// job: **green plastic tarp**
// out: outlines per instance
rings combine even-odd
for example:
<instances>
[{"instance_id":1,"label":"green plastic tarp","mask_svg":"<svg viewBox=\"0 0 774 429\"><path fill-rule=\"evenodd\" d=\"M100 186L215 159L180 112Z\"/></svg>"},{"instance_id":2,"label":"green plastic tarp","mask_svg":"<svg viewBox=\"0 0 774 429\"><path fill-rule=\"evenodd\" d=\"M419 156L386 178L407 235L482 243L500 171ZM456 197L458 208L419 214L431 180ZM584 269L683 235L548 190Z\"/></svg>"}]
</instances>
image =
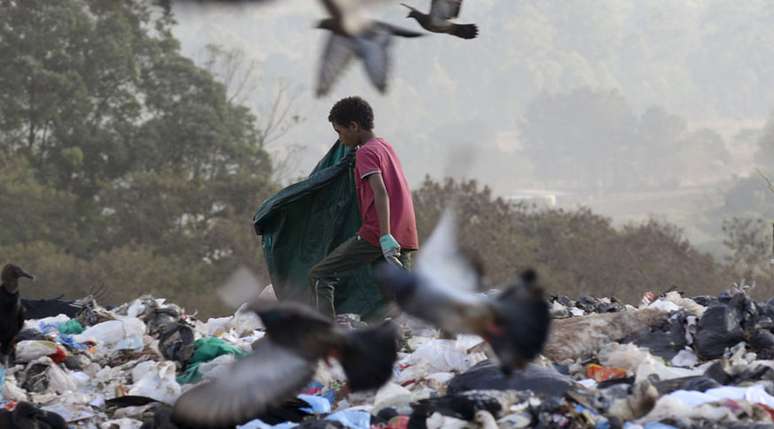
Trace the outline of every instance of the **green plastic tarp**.
<instances>
[{"instance_id":1,"label":"green plastic tarp","mask_svg":"<svg viewBox=\"0 0 774 429\"><path fill-rule=\"evenodd\" d=\"M314 297L308 279L309 270L334 248L347 239L353 237L360 226L360 218L354 180L354 151L342 145L337 141L324 157L320 160L308 178L285 188L265 201L258 209L253 220L256 233L262 237L262 246L274 290L280 300L296 300L312 305ZM341 277L334 296L337 313L356 313L366 320L375 319L383 316L384 302L369 265Z\"/></svg>"},{"instance_id":2,"label":"green plastic tarp","mask_svg":"<svg viewBox=\"0 0 774 429\"><path fill-rule=\"evenodd\" d=\"M218 337L206 337L198 339L194 343L194 352L191 358L187 363L187 367L183 374L179 375L175 380L180 384L195 383L201 380L201 374L199 371L199 367L202 363L210 361L224 354L232 354L239 358L245 356L247 352L234 345L233 345Z\"/></svg>"}]
</instances>

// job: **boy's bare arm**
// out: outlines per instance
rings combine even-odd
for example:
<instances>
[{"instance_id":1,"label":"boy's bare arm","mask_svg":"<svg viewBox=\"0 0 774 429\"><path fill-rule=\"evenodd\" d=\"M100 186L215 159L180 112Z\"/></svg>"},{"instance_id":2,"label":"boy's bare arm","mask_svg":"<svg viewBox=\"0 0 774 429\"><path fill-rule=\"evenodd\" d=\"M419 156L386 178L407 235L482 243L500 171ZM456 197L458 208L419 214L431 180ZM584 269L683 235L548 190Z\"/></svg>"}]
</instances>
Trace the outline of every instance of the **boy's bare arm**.
<instances>
[{"instance_id":1,"label":"boy's bare arm","mask_svg":"<svg viewBox=\"0 0 774 429\"><path fill-rule=\"evenodd\" d=\"M375 206L379 220L380 236L387 234L390 234L390 220L389 197L381 175L378 173L373 173L367 179L369 184L374 194Z\"/></svg>"}]
</instances>

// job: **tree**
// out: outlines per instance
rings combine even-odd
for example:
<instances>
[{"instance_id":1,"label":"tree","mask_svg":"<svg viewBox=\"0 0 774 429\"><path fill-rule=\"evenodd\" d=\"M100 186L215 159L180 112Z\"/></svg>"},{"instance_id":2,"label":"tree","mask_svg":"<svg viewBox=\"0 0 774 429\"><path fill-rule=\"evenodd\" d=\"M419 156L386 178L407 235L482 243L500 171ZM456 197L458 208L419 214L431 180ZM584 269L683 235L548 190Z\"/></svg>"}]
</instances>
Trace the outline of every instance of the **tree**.
<instances>
[{"instance_id":1,"label":"tree","mask_svg":"<svg viewBox=\"0 0 774 429\"><path fill-rule=\"evenodd\" d=\"M567 187L581 186L599 191L616 187L619 179L629 173L628 168L623 161L630 152L636 128L636 119L627 102L619 93L580 89L564 94L541 94L528 106L522 131L525 150L535 164L535 171L538 176L555 185L563 185Z\"/></svg>"},{"instance_id":2,"label":"tree","mask_svg":"<svg viewBox=\"0 0 774 429\"><path fill-rule=\"evenodd\" d=\"M456 181L448 179L440 183L428 178L413 195L421 244L430 234L445 207L454 204L458 213L459 231L458 244L480 256L490 285L497 285L512 279L518 272L526 268L535 268L549 293L574 296L589 294L600 296L614 296L631 303L638 303L644 291L651 290L661 292L674 286L690 295L717 293L731 283L723 266L694 248L675 226L652 220L615 229L611 219L595 214L585 207L574 210L551 209L540 210L525 204L508 204L492 195L487 187L481 187L474 181Z\"/></svg>"},{"instance_id":3,"label":"tree","mask_svg":"<svg viewBox=\"0 0 774 429\"><path fill-rule=\"evenodd\" d=\"M686 121L681 117L670 113L658 106L652 106L642 114L638 121L637 136L632 155L632 169L630 185L634 188L644 186L658 187L668 184L674 184L678 176L675 166L674 155L677 143L687 129Z\"/></svg>"},{"instance_id":4,"label":"tree","mask_svg":"<svg viewBox=\"0 0 774 429\"><path fill-rule=\"evenodd\" d=\"M727 258L730 270L736 277L749 281L764 282L766 296L770 296L770 287L774 285L774 276L772 276L769 261L771 257L771 224L759 218L741 217L734 217L723 221L723 231L726 237L723 244L732 252Z\"/></svg>"},{"instance_id":5,"label":"tree","mask_svg":"<svg viewBox=\"0 0 774 429\"><path fill-rule=\"evenodd\" d=\"M0 71L0 156L4 169L0 173L0 196L7 204L0 206L0 253L10 259L31 261L44 269L36 271L50 280L49 290L87 291L89 282L103 281L115 287L112 299L124 299L149 291L161 291L168 284L170 294L180 294L180 302L211 311L219 307L205 293L241 264L261 271L260 246L249 221L256 206L274 190L272 163L264 145L268 131L260 129L250 109L234 102L240 97L228 93L225 85L180 53L179 43L170 32L174 20L144 1L105 2L100 0L24 1L0 0L0 57L9 59ZM40 258L53 261L78 261L70 268L86 274L65 275L61 264L53 265Z\"/></svg>"}]
</instances>

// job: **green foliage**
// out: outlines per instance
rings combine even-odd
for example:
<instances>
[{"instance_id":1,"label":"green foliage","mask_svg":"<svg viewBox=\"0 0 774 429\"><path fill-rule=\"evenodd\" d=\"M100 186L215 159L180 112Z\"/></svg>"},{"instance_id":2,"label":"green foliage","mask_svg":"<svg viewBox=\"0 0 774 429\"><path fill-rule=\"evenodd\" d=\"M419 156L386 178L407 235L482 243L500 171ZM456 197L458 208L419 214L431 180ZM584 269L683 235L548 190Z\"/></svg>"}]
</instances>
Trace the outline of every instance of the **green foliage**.
<instances>
[{"instance_id":1,"label":"green foliage","mask_svg":"<svg viewBox=\"0 0 774 429\"><path fill-rule=\"evenodd\" d=\"M448 179L442 184L426 178L421 188L413 193L420 237L424 238L431 232L444 207L453 201L460 209L460 242L478 253L483 260L490 282L496 284L507 281L524 268L536 268L550 291L555 294L614 296L631 303L638 302L643 292L648 290L663 291L675 287L691 295L717 292L731 285L731 279L723 266L691 246L675 226L653 220L637 225L628 225L618 229L613 227L610 219L595 214L585 208L570 211L555 209L538 210L525 204L509 205L499 199L493 199L488 188L480 189L475 181L456 182Z\"/></svg>"},{"instance_id":2,"label":"green foliage","mask_svg":"<svg viewBox=\"0 0 774 429\"><path fill-rule=\"evenodd\" d=\"M771 266L769 261L772 257L771 253L772 223L759 218L743 217L733 217L724 221L722 227L726 237L724 243L732 253L726 258L730 269L738 279L742 279L748 282L756 281L759 285L763 284L765 288L762 292L767 298L771 296L769 287L774 285L774 276L771 271Z\"/></svg>"},{"instance_id":3,"label":"green foliage","mask_svg":"<svg viewBox=\"0 0 774 429\"><path fill-rule=\"evenodd\" d=\"M80 296L100 286L107 287L109 302L117 302L150 292L207 312L222 311L210 292L241 263L262 274L258 243L249 221L255 206L274 190L271 161L262 144L262 133L248 108L229 102L225 86L180 53L178 41L171 35L172 18L143 1L104 2L100 0L22 1L0 0L0 57L6 59L0 75L0 257L19 262L40 276L38 294Z\"/></svg>"}]
</instances>

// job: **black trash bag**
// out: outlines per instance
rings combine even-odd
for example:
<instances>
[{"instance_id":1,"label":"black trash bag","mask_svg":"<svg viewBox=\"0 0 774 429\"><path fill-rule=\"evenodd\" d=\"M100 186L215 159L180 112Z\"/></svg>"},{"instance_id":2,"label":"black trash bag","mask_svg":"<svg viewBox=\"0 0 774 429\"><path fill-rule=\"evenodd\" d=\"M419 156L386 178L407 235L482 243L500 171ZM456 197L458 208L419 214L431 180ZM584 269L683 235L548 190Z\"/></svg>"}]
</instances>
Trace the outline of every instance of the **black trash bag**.
<instances>
[{"instance_id":1,"label":"black trash bag","mask_svg":"<svg viewBox=\"0 0 774 429\"><path fill-rule=\"evenodd\" d=\"M456 393L474 390L504 390L531 391L536 395L546 398L563 396L575 383L570 377L561 374L553 368L542 367L532 363L520 370L516 369L510 376L504 375L498 366L489 361L485 360L472 367L467 371L454 377L447 386L447 393Z\"/></svg>"},{"instance_id":2,"label":"black trash bag","mask_svg":"<svg viewBox=\"0 0 774 429\"><path fill-rule=\"evenodd\" d=\"M678 390L683 390L704 392L710 389L719 387L722 385L714 379L705 375L698 376L693 376L683 377L661 381L657 381L654 385L661 396L671 393Z\"/></svg>"},{"instance_id":3,"label":"black trash bag","mask_svg":"<svg viewBox=\"0 0 774 429\"><path fill-rule=\"evenodd\" d=\"M624 305L620 302L614 297L610 297L610 302L605 302L600 300L596 308L596 312L600 313L619 312L625 309Z\"/></svg>"},{"instance_id":4,"label":"black trash bag","mask_svg":"<svg viewBox=\"0 0 774 429\"><path fill-rule=\"evenodd\" d=\"M762 317L768 317L774 320L774 298L770 298L767 302L758 304L759 312Z\"/></svg>"},{"instance_id":5,"label":"black trash bag","mask_svg":"<svg viewBox=\"0 0 774 429\"><path fill-rule=\"evenodd\" d=\"M575 307L582 309L585 313L595 313L598 302L597 298L585 295L581 295L575 303Z\"/></svg>"},{"instance_id":6,"label":"black trash bag","mask_svg":"<svg viewBox=\"0 0 774 429\"><path fill-rule=\"evenodd\" d=\"M699 321L695 341L695 347L698 357L704 360L710 360L722 357L726 349L737 344L745 339L743 322L745 322L747 305L747 297L742 294L737 294L726 305L720 304L707 308Z\"/></svg>"},{"instance_id":7,"label":"black trash bag","mask_svg":"<svg viewBox=\"0 0 774 429\"><path fill-rule=\"evenodd\" d=\"M371 422L371 426L380 425L385 425L393 418L400 415L396 409L392 407L385 407L380 410L376 415L372 415Z\"/></svg>"},{"instance_id":8,"label":"black trash bag","mask_svg":"<svg viewBox=\"0 0 774 429\"><path fill-rule=\"evenodd\" d=\"M698 296L691 298L693 301L702 306L707 307L708 307L720 304L720 300L716 297L712 296Z\"/></svg>"},{"instance_id":9,"label":"black trash bag","mask_svg":"<svg viewBox=\"0 0 774 429\"><path fill-rule=\"evenodd\" d=\"M426 419L437 412L445 416L467 421L473 420L477 411L486 410L496 418L498 418L508 411L504 406L497 392L489 390L472 390L463 392L451 393L441 397L433 397L420 400L411 404L412 412L408 425L410 429L426 428ZM529 399L529 394L525 394L521 400Z\"/></svg>"},{"instance_id":10,"label":"black trash bag","mask_svg":"<svg viewBox=\"0 0 774 429\"><path fill-rule=\"evenodd\" d=\"M181 317L178 311L174 308L170 307L162 308L149 306L142 315L141 319L145 322L149 333L152 336L158 335L163 327L164 328L168 325L174 323L179 322Z\"/></svg>"},{"instance_id":11,"label":"black trash bag","mask_svg":"<svg viewBox=\"0 0 774 429\"><path fill-rule=\"evenodd\" d=\"M732 378L733 385L737 385L748 382L757 383L763 381L774 381L774 369L765 365L759 365L752 367L747 367L740 373L735 374Z\"/></svg>"},{"instance_id":12,"label":"black trash bag","mask_svg":"<svg viewBox=\"0 0 774 429\"><path fill-rule=\"evenodd\" d=\"M681 311L662 321L657 325L645 329L623 340L622 343L633 343L640 347L647 348L651 354L662 358L669 361L687 346L686 333L686 319L687 315Z\"/></svg>"},{"instance_id":13,"label":"black trash bag","mask_svg":"<svg viewBox=\"0 0 774 429\"><path fill-rule=\"evenodd\" d=\"M314 414L303 410L309 409L309 404L304 400L297 398L292 398L276 406L269 407L265 412L257 417L258 418L265 423L272 425L279 424L285 422L300 422L305 418Z\"/></svg>"},{"instance_id":14,"label":"black trash bag","mask_svg":"<svg viewBox=\"0 0 774 429\"><path fill-rule=\"evenodd\" d=\"M634 384L636 377L632 376L633 377L613 378L609 379L598 383L596 387L600 390L609 388L610 387L624 384L630 386Z\"/></svg>"},{"instance_id":15,"label":"black trash bag","mask_svg":"<svg viewBox=\"0 0 774 429\"><path fill-rule=\"evenodd\" d=\"M757 355L759 359L769 360L774 359L774 334L768 330L760 329L755 329L749 339L749 345Z\"/></svg>"},{"instance_id":16,"label":"black trash bag","mask_svg":"<svg viewBox=\"0 0 774 429\"><path fill-rule=\"evenodd\" d=\"M555 298L555 302L556 301L563 305L567 307L571 307L575 306L575 302L573 300L566 296L558 296Z\"/></svg>"},{"instance_id":17,"label":"black trash bag","mask_svg":"<svg viewBox=\"0 0 774 429\"><path fill-rule=\"evenodd\" d=\"M722 361L716 361L705 370L704 375L705 376L714 380L721 385L731 385L733 379L729 373L726 370Z\"/></svg>"},{"instance_id":18,"label":"black trash bag","mask_svg":"<svg viewBox=\"0 0 774 429\"><path fill-rule=\"evenodd\" d=\"M711 378L716 381L721 385L738 385L745 382L774 381L774 369L764 365L760 365L749 368L745 368L742 372L734 375L729 374L723 361L717 361L705 370L704 376Z\"/></svg>"},{"instance_id":19,"label":"black trash bag","mask_svg":"<svg viewBox=\"0 0 774 429\"><path fill-rule=\"evenodd\" d=\"M193 329L184 323L180 322L172 322L158 328L159 340L158 348L165 359L177 361L185 365L192 356L195 350L195 341Z\"/></svg>"}]
</instances>

